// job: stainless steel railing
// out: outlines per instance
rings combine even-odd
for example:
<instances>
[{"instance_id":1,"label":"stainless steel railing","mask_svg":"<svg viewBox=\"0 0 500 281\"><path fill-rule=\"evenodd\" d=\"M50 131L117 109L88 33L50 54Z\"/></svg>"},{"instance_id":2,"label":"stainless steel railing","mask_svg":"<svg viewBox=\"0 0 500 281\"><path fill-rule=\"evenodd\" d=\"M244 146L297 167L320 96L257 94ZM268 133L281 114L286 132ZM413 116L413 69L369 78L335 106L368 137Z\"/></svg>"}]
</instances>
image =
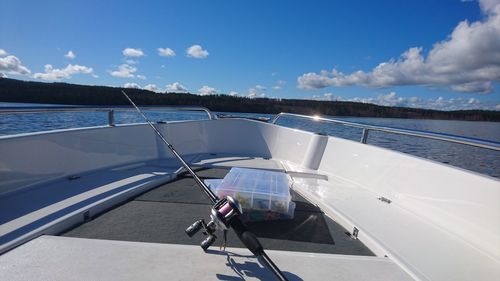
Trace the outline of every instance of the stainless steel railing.
<instances>
[{"instance_id":1,"label":"stainless steel railing","mask_svg":"<svg viewBox=\"0 0 500 281\"><path fill-rule=\"evenodd\" d=\"M374 131L410 136L443 141L453 143L455 143L489 149L491 150L500 151L500 143L496 142L453 135L432 132L413 130L371 125L328 118L288 113L278 113L270 122L274 124L283 116L294 117L337 124L345 126L358 128L362 129L362 136L360 140L361 143L366 144L368 140L369 132Z\"/></svg>"},{"instance_id":2,"label":"stainless steel railing","mask_svg":"<svg viewBox=\"0 0 500 281\"><path fill-rule=\"evenodd\" d=\"M108 126L114 126L115 124L114 112L118 111L137 111L132 107L123 107L119 106L115 107L94 107L62 106L60 107L22 107L16 108L12 107L0 108L0 114L15 114L38 113L66 112L108 112ZM158 106L150 107L146 106L141 108L142 110L181 111L201 111L205 112L210 120L217 119L217 116L208 109L209 108L194 106Z\"/></svg>"}]
</instances>

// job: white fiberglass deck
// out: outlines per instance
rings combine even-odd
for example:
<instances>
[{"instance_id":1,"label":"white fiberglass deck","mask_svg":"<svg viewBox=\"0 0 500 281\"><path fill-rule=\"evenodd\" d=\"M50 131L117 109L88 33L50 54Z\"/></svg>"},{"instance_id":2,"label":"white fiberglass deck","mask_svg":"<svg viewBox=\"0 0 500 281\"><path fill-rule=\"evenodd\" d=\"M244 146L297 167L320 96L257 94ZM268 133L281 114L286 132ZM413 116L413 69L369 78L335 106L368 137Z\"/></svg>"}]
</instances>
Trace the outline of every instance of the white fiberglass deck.
<instances>
[{"instance_id":1,"label":"white fiberglass deck","mask_svg":"<svg viewBox=\"0 0 500 281\"><path fill-rule=\"evenodd\" d=\"M267 268L263 268L253 256L246 249L236 248L229 248L224 252L215 249L205 253L197 246L133 242L42 236L0 257L0 271L4 280L69 280L73 279L84 280L273 280L274 276ZM275 251L266 251L281 268L290 281L305 280L326 280L325 277L330 280L378 280L383 281L398 280L403 281L412 279L387 258L337 255Z\"/></svg>"}]
</instances>

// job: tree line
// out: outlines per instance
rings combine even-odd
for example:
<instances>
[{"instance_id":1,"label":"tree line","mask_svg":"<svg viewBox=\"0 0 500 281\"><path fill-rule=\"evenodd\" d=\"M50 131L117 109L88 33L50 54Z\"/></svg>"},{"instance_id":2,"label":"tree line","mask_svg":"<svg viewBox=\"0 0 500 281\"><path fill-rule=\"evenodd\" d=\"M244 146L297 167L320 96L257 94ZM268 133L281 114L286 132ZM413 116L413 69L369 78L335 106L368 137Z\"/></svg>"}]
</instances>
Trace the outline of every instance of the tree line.
<instances>
[{"instance_id":1,"label":"tree line","mask_svg":"<svg viewBox=\"0 0 500 281\"><path fill-rule=\"evenodd\" d=\"M424 119L446 119L480 121L500 121L500 111L474 110L446 111L399 107L381 106L373 104L342 101L325 101L294 99L253 98L224 95L215 95L201 96L188 93L166 93L162 94L142 89L135 89L115 87L81 85L65 83L48 83L18 80L6 78L0 78L0 102L36 103L74 105L110 106L117 105L130 105L120 90L125 90L130 97L139 105L159 106L164 105L178 105L203 106L213 111L234 112L244 112L274 114L281 112L286 112L310 115L317 114L321 115L367 117L405 118Z\"/></svg>"}]
</instances>

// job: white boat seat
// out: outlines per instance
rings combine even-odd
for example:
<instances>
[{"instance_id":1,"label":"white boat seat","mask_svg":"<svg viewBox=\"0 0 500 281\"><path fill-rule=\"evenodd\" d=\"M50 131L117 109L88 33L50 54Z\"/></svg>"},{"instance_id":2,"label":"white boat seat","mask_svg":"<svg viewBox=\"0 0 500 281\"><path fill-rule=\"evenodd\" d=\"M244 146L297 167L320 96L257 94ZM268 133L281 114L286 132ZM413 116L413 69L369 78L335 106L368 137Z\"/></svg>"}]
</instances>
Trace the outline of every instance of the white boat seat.
<instances>
[{"instance_id":1,"label":"white boat seat","mask_svg":"<svg viewBox=\"0 0 500 281\"><path fill-rule=\"evenodd\" d=\"M500 264L498 260L470 244L451 232L406 209L397 202L389 202L379 199L379 195L346 180L329 174L328 181L308 178L294 178L294 190L309 200L318 204L324 212L346 228L354 230L355 226L358 230L359 239L369 247L379 256L387 256L403 267L415 277L424 280L493 280L500 275Z\"/></svg>"},{"instance_id":2,"label":"white boat seat","mask_svg":"<svg viewBox=\"0 0 500 281\"><path fill-rule=\"evenodd\" d=\"M30 186L0 196L0 253L30 238L44 233L52 234L95 215L127 198L175 178L180 164L171 158L170 160L155 160L131 164L79 174L70 178L64 178L40 185ZM56 224L72 217L74 218L64 222L64 227Z\"/></svg>"}]
</instances>

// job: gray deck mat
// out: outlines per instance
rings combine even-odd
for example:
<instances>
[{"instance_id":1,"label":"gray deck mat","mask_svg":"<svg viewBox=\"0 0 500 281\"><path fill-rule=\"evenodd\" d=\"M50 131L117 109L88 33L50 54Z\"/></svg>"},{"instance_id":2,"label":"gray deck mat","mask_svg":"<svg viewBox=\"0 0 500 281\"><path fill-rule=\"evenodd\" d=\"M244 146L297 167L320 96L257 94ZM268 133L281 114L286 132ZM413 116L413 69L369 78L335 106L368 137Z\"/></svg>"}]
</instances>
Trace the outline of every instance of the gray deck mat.
<instances>
[{"instance_id":1,"label":"gray deck mat","mask_svg":"<svg viewBox=\"0 0 500 281\"><path fill-rule=\"evenodd\" d=\"M209 215L210 202L196 184L189 174L183 173L175 180L143 194L93 219L70 230L62 235L73 237L163 243L185 244L198 245L203 238L201 232L190 239L183 230L199 218L207 219ZM351 239L346 233L345 229L323 214L321 210L294 192L291 196L296 203L295 218L291 220L256 222L248 223L249 228L258 236L266 249L356 255L374 255L371 251L359 241ZM215 178L222 178L230 170L223 168L196 168L197 173L202 179ZM231 230L228 234L228 247L244 247ZM214 245L219 245L221 238Z\"/></svg>"}]
</instances>

